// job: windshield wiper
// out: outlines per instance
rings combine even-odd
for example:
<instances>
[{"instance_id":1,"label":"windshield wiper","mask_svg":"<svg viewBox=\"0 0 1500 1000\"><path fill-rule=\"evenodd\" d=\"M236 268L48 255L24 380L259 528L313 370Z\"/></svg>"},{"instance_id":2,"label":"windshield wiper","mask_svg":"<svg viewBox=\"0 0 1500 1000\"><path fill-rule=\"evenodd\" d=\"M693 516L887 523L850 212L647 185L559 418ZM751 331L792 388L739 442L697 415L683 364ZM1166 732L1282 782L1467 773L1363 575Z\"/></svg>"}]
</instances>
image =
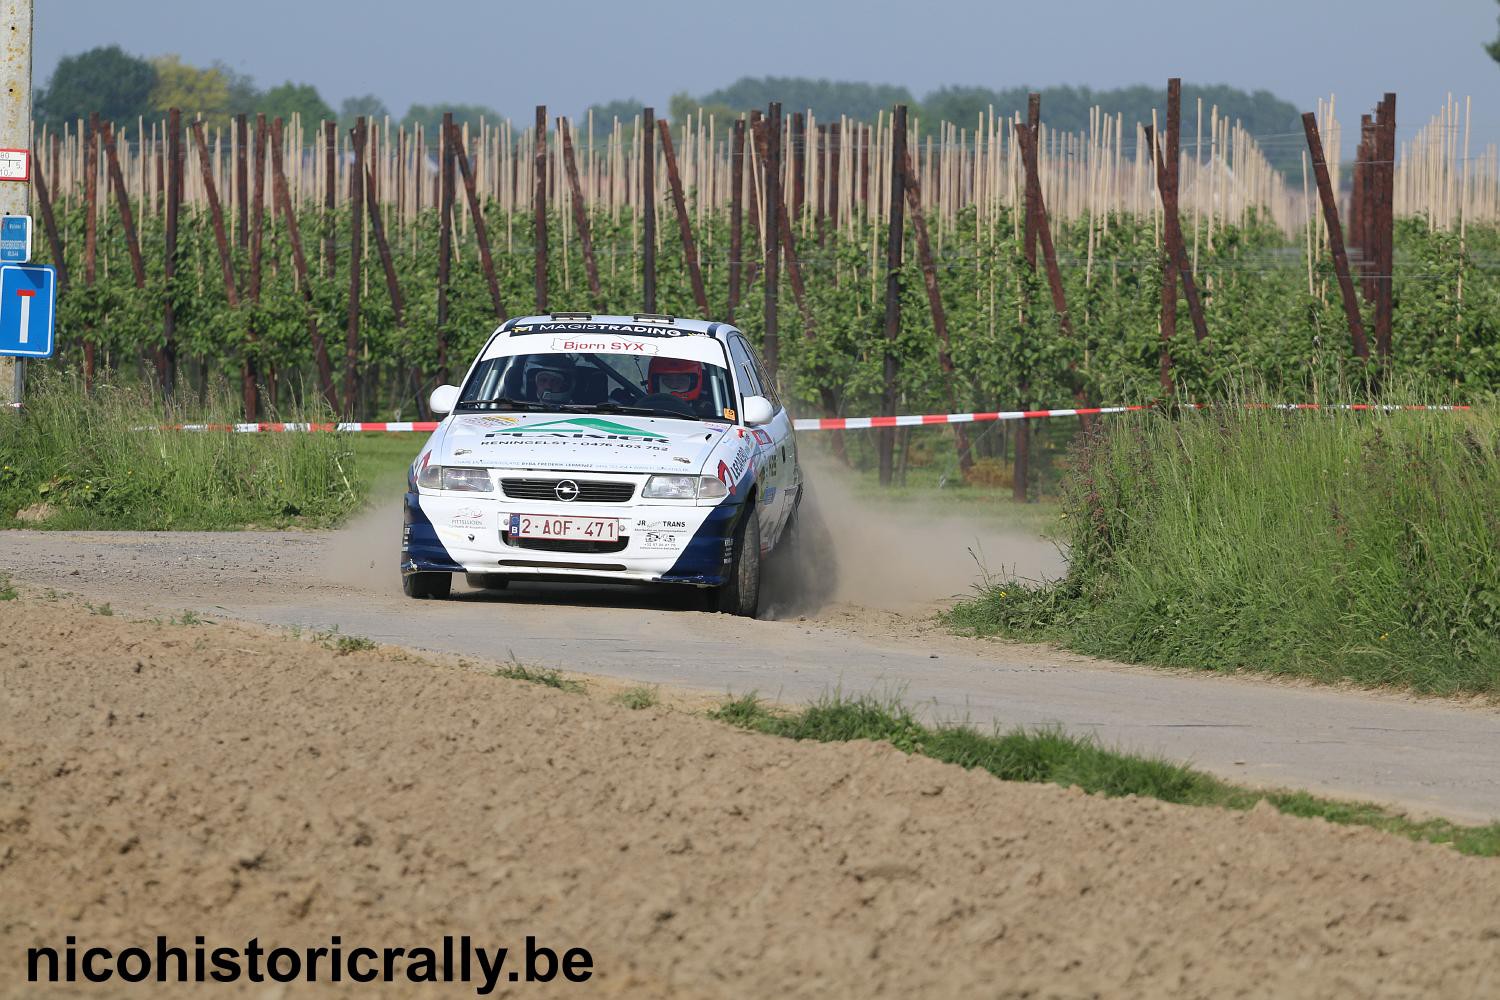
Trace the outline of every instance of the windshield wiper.
<instances>
[{"instance_id":1,"label":"windshield wiper","mask_svg":"<svg viewBox=\"0 0 1500 1000\"><path fill-rule=\"evenodd\" d=\"M630 415L657 416L689 420L700 421L704 419L693 413L658 407L626 405L611 401L597 404L568 404L559 408L576 412L606 412Z\"/></svg>"},{"instance_id":2,"label":"windshield wiper","mask_svg":"<svg viewBox=\"0 0 1500 1000\"><path fill-rule=\"evenodd\" d=\"M531 401L517 400L506 397L498 397L492 399L466 402L458 404L455 409L463 411L474 410L517 409L534 411L560 409L551 405Z\"/></svg>"}]
</instances>

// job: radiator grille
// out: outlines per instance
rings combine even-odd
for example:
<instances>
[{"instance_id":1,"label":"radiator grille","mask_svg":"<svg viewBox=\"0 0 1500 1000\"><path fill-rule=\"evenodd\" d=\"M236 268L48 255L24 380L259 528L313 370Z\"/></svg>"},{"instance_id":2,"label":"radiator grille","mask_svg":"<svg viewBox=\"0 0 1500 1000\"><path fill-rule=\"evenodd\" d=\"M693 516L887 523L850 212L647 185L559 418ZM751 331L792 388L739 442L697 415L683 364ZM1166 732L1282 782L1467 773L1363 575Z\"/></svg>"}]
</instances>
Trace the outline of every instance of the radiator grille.
<instances>
[{"instance_id":1,"label":"radiator grille","mask_svg":"<svg viewBox=\"0 0 1500 1000\"><path fill-rule=\"evenodd\" d=\"M503 478L501 482L502 490L507 497L516 499L559 502L558 483L569 482L576 486L577 492L571 502L594 503L624 503L631 500L635 492L635 484L627 482L551 479Z\"/></svg>"}]
</instances>

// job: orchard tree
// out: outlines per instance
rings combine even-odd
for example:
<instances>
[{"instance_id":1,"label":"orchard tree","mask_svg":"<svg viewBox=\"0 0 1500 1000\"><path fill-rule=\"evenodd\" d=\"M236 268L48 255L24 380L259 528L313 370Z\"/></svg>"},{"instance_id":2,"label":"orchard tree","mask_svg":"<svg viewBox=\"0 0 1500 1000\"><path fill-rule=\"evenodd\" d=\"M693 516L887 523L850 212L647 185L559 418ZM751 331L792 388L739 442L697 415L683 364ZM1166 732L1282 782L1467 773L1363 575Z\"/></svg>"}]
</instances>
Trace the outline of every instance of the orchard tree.
<instances>
[{"instance_id":1,"label":"orchard tree","mask_svg":"<svg viewBox=\"0 0 1500 1000\"><path fill-rule=\"evenodd\" d=\"M339 114L340 124L351 128L357 118L362 116L372 121L378 121L387 117L390 113L387 107L379 97L373 94L346 97L341 104Z\"/></svg>"},{"instance_id":2,"label":"orchard tree","mask_svg":"<svg viewBox=\"0 0 1500 1000\"><path fill-rule=\"evenodd\" d=\"M150 114L153 110L152 95L157 83L157 71L149 61L125 53L117 44L95 48L79 54L62 58L47 85L36 90L34 101L35 115L39 123L59 124L99 112L102 117L119 125L133 124L138 116Z\"/></svg>"},{"instance_id":3,"label":"orchard tree","mask_svg":"<svg viewBox=\"0 0 1500 1000\"><path fill-rule=\"evenodd\" d=\"M300 114L305 125L314 125L321 120L331 120L335 118L334 110L323 100L314 86L289 81L265 91L260 109L270 119L278 116L289 122L294 113Z\"/></svg>"},{"instance_id":4,"label":"orchard tree","mask_svg":"<svg viewBox=\"0 0 1500 1000\"><path fill-rule=\"evenodd\" d=\"M403 124L409 127L416 124L422 125L426 137L435 137L439 135L444 112L451 112L456 125L461 127L466 123L476 129L482 120L491 124L499 122L502 117L499 112L489 106L458 104L441 104L427 105L413 104L408 110L403 119Z\"/></svg>"},{"instance_id":5,"label":"orchard tree","mask_svg":"<svg viewBox=\"0 0 1500 1000\"><path fill-rule=\"evenodd\" d=\"M226 125L229 119L230 82L218 68L201 69L184 63L177 54L158 56L152 60L156 73L156 83L151 96L152 105L161 114L174 107L180 109L189 121L201 115L206 122L212 125Z\"/></svg>"}]
</instances>

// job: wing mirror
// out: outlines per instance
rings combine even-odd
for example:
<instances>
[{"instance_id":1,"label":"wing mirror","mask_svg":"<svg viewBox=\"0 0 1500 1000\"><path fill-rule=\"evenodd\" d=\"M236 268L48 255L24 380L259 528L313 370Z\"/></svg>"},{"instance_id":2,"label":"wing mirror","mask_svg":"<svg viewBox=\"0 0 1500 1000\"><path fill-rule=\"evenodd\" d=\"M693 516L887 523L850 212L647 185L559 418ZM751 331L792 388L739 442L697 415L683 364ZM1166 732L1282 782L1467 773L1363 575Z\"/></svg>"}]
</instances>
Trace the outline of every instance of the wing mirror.
<instances>
[{"instance_id":1,"label":"wing mirror","mask_svg":"<svg viewBox=\"0 0 1500 1000\"><path fill-rule=\"evenodd\" d=\"M758 426L770 423L774 416L774 409L770 400L764 396L756 395L745 396L743 402L745 423L750 426Z\"/></svg>"},{"instance_id":2,"label":"wing mirror","mask_svg":"<svg viewBox=\"0 0 1500 1000\"><path fill-rule=\"evenodd\" d=\"M452 412L458 401L460 391L458 387L451 385L441 385L433 390L429 399L430 410L435 414L444 415Z\"/></svg>"}]
</instances>

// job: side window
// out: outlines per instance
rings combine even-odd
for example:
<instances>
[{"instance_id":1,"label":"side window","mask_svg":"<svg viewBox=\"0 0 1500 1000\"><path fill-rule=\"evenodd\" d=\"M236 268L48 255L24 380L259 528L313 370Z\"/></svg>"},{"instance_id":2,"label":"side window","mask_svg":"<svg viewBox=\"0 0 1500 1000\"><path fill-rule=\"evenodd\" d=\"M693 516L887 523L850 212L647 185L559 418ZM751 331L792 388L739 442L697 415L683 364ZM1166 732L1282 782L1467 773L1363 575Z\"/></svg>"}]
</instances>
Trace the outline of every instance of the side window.
<instances>
[{"instance_id":1,"label":"side window","mask_svg":"<svg viewBox=\"0 0 1500 1000\"><path fill-rule=\"evenodd\" d=\"M767 397L771 402L775 410L781 409L781 404L773 382L766 376L766 367L754 345L746 341L747 346L756 377L756 381L761 385L761 394Z\"/></svg>"},{"instance_id":2,"label":"side window","mask_svg":"<svg viewBox=\"0 0 1500 1000\"><path fill-rule=\"evenodd\" d=\"M729 339L730 355L736 367L742 395L759 395L763 390L753 361L747 350L747 344L742 338L735 336Z\"/></svg>"}]
</instances>

